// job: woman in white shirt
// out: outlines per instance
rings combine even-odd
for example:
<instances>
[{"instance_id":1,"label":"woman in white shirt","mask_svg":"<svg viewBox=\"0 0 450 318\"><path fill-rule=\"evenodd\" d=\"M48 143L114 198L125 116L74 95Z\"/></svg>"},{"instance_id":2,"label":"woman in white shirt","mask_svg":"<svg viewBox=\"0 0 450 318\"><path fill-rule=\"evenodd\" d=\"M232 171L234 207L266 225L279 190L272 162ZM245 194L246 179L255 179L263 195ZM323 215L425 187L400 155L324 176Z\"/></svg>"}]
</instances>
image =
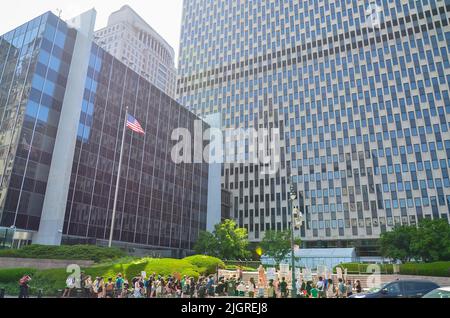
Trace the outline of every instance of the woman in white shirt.
<instances>
[{"instance_id":1,"label":"woman in white shirt","mask_svg":"<svg viewBox=\"0 0 450 318\"><path fill-rule=\"evenodd\" d=\"M136 280L134 286L134 297L136 298L140 298L142 297L141 290L141 285L140 283L142 278L140 278Z\"/></svg>"}]
</instances>

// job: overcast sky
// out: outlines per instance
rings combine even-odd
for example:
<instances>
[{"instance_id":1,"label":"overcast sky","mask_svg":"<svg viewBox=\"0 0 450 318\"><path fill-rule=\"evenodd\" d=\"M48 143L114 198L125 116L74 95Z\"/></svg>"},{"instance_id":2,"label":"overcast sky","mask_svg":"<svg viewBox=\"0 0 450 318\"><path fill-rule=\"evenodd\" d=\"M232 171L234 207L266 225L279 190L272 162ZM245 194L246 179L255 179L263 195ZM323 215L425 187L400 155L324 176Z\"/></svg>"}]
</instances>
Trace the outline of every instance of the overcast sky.
<instances>
[{"instance_id":1,"label":"overcast sky","mask_svg":"<svg viewBox=\"0 0 450 318\"><path fill-rule=\"evenodd\" d=\"M182 0L12 0L8 1L2 1L2 10L0 10L0 34L4 34L31 19L42 14L47 11L52 11L56 13L58 8L62 10L62 19L67 20L93 7L97 10L97 20L96 29L106 26L109 15L114 11L120 9L122 5L128 4L156 30L174 48L177 57L178 55L182 8Z\"/></svg>"}]
</instances>

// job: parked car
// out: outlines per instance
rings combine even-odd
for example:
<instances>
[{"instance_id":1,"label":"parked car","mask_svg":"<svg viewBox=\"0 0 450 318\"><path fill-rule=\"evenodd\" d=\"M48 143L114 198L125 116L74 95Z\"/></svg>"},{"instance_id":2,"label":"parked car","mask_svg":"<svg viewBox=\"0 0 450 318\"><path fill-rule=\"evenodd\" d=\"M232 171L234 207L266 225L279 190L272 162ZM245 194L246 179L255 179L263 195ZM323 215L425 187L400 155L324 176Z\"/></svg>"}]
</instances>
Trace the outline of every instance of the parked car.
<instances>
[{"instance_id":1,"label":"parked car","mask_svg":"<svg viewBox=\"0 0 450 318\"><path fill-rule=\"evenodd\" d=\"M450 287L440 287L430 292L424 296L423 297L423 298L427 298L450 299Z\"/></svg>"},{"instance_id":2,"label":"parked car","mask_svg":"<svg viewBox=\"0 0 450 318\"><path fill-rule=\"evenodd\" d=\"M439 288L439 285L430 281L422 280L400 280L387 283L377 288L373 288L365 293L353 295L349 298L421 298L428 293L433 290Z\"/></svg>"}]
</instances>

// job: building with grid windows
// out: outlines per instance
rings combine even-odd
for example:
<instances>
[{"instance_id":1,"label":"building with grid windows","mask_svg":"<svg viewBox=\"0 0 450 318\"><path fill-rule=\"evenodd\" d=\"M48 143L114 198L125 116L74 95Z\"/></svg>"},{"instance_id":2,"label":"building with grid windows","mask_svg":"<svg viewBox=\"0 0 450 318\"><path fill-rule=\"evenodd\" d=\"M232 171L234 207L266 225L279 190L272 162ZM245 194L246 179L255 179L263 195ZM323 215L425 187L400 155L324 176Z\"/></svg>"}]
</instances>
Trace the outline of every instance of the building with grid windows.
<instances>
[{"instance_id":1,"label":"building with grid windows","mask_svg":"<svg viewBox=\"0 0 450 318\"><path fill-rule=\"evenodd\" d=\"M296 1L290 0L230 1L185 0L184 4L178 82L178 100L200 116L218 112L222 114L222 129L250 128L277 128L281 131L280 168L276 174L262 175L260 165L224 163L222 171L222 186L232 193L233 215L240 225L247 228L251 241L260 241L267 230L282 230L290 228L288 198L290 180L298 184L298 189L303 198L299 204L307 216L299 233L306 247L356 247L361 255L375 253L376 241L380 234L400 224L416 224L423 218L448 218L450 207L450 182L449 177L450 155L450 99L449 94L450 74L450 1L381 0L375 1L339 0L318 0Z\"/></svg>"},{"instance_id":2,"label":"building with grid windows","mask_svg":"<svg viewBox=\"0 0 450 318\"><path fill-rule=\"evenodd\" d=\"M171 139L172 130L182 127L192 131L197 117L143 77L92 42L96 13L91 10L72 20L65 22L49 12L0 37L0 226L4 229L13 229L19 244L32 242L49 245L58 245L62 242L75 243L104 244L109 237L122 134L124 125L125 107L137 118L146 132L145 136L128 131L125 140L122 171L113 239L115 245L181 251L192 250L200 230L205 230L208 200L209 165L205 163L189 164L175 164L171 158L171 151L176 142ZM204 121L199 121L203 132L208 126Z\"/></svg>"},{"instance_id":3,"label":"building with grid windows","mask_svg":"<svg viewBox=\"0 0 450 318\"><path fill-rule=\"evenodd\" d=\"M176 87L176 81L175 54L174 50L164 39L129 6L125 5L119 10L111 14L106 27L95 32L96 42L103 48L126 65L144 77L171 97L175 97Z\"/></svg>"}]
</instances>

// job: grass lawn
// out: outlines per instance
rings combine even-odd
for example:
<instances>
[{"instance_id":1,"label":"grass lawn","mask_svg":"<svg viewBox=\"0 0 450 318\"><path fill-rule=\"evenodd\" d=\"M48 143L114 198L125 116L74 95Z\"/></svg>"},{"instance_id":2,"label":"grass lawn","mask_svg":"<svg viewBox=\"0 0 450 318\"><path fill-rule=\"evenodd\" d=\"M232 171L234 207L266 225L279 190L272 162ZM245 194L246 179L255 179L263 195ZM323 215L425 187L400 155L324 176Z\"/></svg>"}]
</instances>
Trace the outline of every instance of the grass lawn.
<instances>
[{"instance_id":1,"label":"grass lawn","mask_svg":"<svg viewBox=\"0 0 450 318\"><path fill-rule=\"evenodd\" d=\"M98 276L104 277L106 281L109 278L115 279L117 274L121 273L129 280L136 276L140 276L141 272L144 271L149 275L154 273L165 277L177 273L197 278L201 275L207 275L215 273L217 268L224 268L225 264L219 259L206 256L199 255L181 259L164 259L144 258L138 259L127 257L113 261L106 261L89 268L80 269L94 278ZM21 277L26 274L31 275L32 279L30 283L30 291L32 295L36 295L39 289L43 289L44 296L57 296L59 289L65 288L65 281L69 274L65 269L51 269L47 270L25 269L0 269L0 288L5 288L7 295L18 295L18 282Z\"/></svg>"}]
</instances>

